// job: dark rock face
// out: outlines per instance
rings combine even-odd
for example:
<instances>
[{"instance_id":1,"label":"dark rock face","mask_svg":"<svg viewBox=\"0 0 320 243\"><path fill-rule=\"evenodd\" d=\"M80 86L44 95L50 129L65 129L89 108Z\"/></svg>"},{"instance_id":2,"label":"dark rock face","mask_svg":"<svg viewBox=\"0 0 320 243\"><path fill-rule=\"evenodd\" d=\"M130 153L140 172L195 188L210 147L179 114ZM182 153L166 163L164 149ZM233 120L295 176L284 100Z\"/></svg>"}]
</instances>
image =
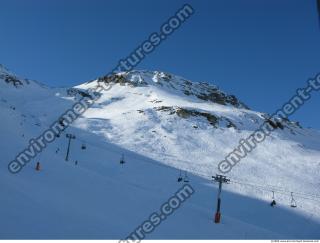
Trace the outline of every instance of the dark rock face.
<instances>
[{"instance_id":1,"label":"dark rock face","mask_svg":"<svg viewBox=\"0 0 320 243\"><path fill-rule=\"evenodd\" d=\"M158 106L160 107L155 107L153 108L157 111L167 112L170 116L175 114L179 117L183 119L187 119L193 117L201 117L206 119L210 125L211 125L215 128L221 127L223 126L227 128L231 128L238 129L238 127L229 119L225 117L220 117L211 113L199 111L197 110L178 107L162 106ZM199 127L197 125L193 125L194 129Z\"/></svg>"},{"instance_id":2,"label":"dark rock face","mask_svg":"<svg viewBox=\"0 0 320 243\"><path fill-rule=\"evenodd\" d=\"M186 80L182 80L184 81L181 85L184 94L190 96L194 96L202 100L209 101L222 105L231 105L237 108L239 108L250 109L245 104L241 102L233 95L229 95L225 93L220 90L215 86L207 83L191 83L193 82Z\"/></svg>"},{"instance_id":3,"label":"dark rock face","mask_svg":"<svg viewBox=\"0 0 320 243\"><path fill-rule=\"evenodd\" d=\"M171 115L175 114L181 118L186 119L192 117L202 117L206 118L210 125L217 127L217 126L219 122L220 118L210 113L202 112L195 110L178 107L161 106L159 107L155 107L156 110L159 111L168 112L170 116Z\"/></svg>"},{"instance_id":4,"label":"dark rock face","mask_svg":"<svg viewBox=\"0 0 320 243\"><path fill-rule=\"evenodd\" d=\"M187 118L191 116L200 116L205 117L210 124L215 127L216 127L217 123L218 125L219 118L214 115L209 113L201 112L194 110L189 110L182 108L178 108L176 112L178 116L183 118Z\"/></svg>"},{"instance_id":5,"label":"dark rock face","mask_svg":"<svg viewBox=\"0 0 320 243\"><path fill-rule=\"evenodd\" d=\"M101 95L97 92L96 92L92 94L88 91L86 90L82 90L75 88L71 88L67 90L67 94L70 96L76 97L74 96L79 95L80 95L80 96L85 98L86 97L92 99L94 99L94 97L98 97Z\"/></svg>"},{"instance_id":6,"label":"dark rock face","mask_svg":"<svg viewBox=\"0 0 320 243\"><path fill-rule=\"evenodd\" d=\"M283 123L279 121L275 121L271 119L266 119L265 122L266 122L274 129L279 129L283 130L285 128L283 124L281 124ZM287 123L289 121L282 121Z\"/></svg>"}]
</instances>

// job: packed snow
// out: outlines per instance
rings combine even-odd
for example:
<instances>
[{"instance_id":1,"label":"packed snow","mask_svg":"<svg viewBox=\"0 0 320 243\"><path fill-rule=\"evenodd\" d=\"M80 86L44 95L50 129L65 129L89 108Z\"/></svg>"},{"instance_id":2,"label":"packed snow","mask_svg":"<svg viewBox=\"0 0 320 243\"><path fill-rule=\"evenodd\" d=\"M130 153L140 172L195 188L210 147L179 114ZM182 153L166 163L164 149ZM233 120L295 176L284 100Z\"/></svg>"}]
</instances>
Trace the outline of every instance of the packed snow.
<instances>
[{"instance_id":1,"label":"packed snow","mask_svg":"<svg viewBox=\"0 0 320 243\"><path fill-rule=\"evenodd\" d=\"M266 114L250 110L243 103L224 93L214 86L193 82L177 76L161 72L137 71L118 74L127 81L113 84L110 90L101 92L101 96L94 105L79 118L60 136L18 174L11 174L7 167L17 154L27 147L30 139L38 136L82 96L68 92L68 88L51 88L37 82L20 78L0 65L0 102L1 124L0 128L2 157L0 165L0 239L38 238L55 239L122 239L128 235L155 211L184 184L176 182L180 172L185 170L196 193L146 237L150 239L320 239L320 131L303 128L292 122L285 123L284 129L278 129L226 175L232 183L223 185L222 200L222 224L213 223L216 206L217 185L210 179L218 173L218 163L237 146L240 139L248 136L265 121ZM77 138L71 141L70 160L65 162L67 145L66 133L73 133ZM95 80L72 88L81 91L95 87L100 80ZM225 104L212 101L210 97L225 98ZM272 190L275 194L276 206L271 208ZM290 207L292 193L297 204L296 208ZM35 162L41 162L41 171L35 171ZM126 164L119 164L122 154Z\"/></svg>"}]
</instances>

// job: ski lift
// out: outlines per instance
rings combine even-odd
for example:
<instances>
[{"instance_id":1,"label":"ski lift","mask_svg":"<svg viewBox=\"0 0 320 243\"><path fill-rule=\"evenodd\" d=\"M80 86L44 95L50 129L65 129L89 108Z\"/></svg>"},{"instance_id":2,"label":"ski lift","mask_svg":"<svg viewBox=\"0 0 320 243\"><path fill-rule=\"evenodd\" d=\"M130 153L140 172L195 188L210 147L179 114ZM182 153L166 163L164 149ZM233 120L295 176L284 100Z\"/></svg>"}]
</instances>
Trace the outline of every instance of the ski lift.
<instances>
[{"instance_id":1,"label":"ski lift","mask_svg":"<svg viewBox=\"0 0 320 243\"><path fill-rule=\"evenodd\" d=\"M124 154L122 154L122 156L120 160L120 164L124 164L125 163Z\"/></svg>"},{"instance_id":2,"label":"ski lift","mask_svg":"<svg viewBox=\"0 0 320 243\"><path fill-rule=\"evenodd\" d=\"M82 143L81 148L83 150L87 149L86 148L86 144L84 143Z\"/></svg>"},{"instance_id":3,"label":"ski lift","mask_svg":"<svg viewBox=\"0 0 320 243\"><path fill-rule=\"evenodd\" d=\"M37 160L35 168L36 171L40 171L41 169L41 164L43 152L41 154L40 152L39 158Z\"/></svg>"},{"instance_id":4,"label":"ski lift","mask_svg":"<svg viewBox=\"0 0 320 243\"><path fill-rule=\"evenodd\" d=\"M189 179L187 175L187 172L185 170L184 182L187 183L189 182Z\"/></svg>"},{"instance_id":5,"label":"ski lift","mask_svg":"<svg viewBox=\"0 0 320 243\"><path fill-rule=\"evenodd\" d=\"M297 204L293 196L293 192L291 192L291 205L289 205L293 208L296 208L297 206Z\"/></svg>"},{"instance_id":6,"label":"ski lift","mask_svg":"<svg viewBox=\"0 0 320 243\"><path fill-rule=\"evenodd\" d=\"M181 182L183 180L182 175L182 171L180 169L178 180L177 178L177 182Z\"/></svg>"},{"instance_id":7,"label":"ski lift","mask_svg":"<svg viewBox=\"0 0 320 243\"><path fill-rule=\"evenodd\" d=\"M36 169L36 171L40 171L41 169L40 162L37 162L36 165L35 171Z\"/></svg>"},{"instance_id":8,"label":"ski lift","mask_svg":"<svg viewBox=\"0 0 320 243\"><path fill-rule=\"evenodd\" d=\"M275 196L274 195L274 191L272 191L273 195L272 196L272 202L270 204L271 208L272 207L276 206Z\"/></svg>"},{"instance_id":9,"label":"ski lift","mask_svg":"<svg viewBox=\"0 0 320 243\"><path fill-rule=\"evenodd\" d=\"M61 125L63 129L62 130L66 129L65 128L64 120L65 119L61 118L59 120L59 125Z\"/></svg>"}]
</instances>

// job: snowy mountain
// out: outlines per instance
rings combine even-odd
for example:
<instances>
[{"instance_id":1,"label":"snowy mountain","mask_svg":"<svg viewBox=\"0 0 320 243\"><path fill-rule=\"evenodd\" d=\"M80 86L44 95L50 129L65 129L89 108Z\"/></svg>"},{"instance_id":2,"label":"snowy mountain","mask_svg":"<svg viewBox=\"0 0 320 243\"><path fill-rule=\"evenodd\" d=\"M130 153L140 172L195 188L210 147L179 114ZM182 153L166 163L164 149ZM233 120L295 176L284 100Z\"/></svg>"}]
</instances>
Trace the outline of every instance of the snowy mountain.
<instances>
[{"instance_id":1,"label":"snowy mountain","mask_svg":"<svg viewBox=\"0 0 320 243\"><path fill-rule=\"evenodd\" d=\"M183 182L176 182L179 175L188 176L189 183L195 190L194 195L164 221L151 233L147 235L147 239L217 239L320 238L320 193L319 189L320 155L320 131L303 128L296 122L285 120L271 121L268 114L253 111L235 96L227 94L212 84L194 82L178 76L158 71L130 71L107 76L70 88L52 88L35 81L21 78L0 65L0 90L1 136L0 147L3 154L0 165L0 186L2 194L0 198L0 238L98 238L117 239L124 238L142 223L182 186ZM15 176L8 171L8 163L28 145L30 139L38 136L78 100L89 94L87 90L102 82L112 84L111 89L101 92L96 103L69 127L34 160ZM248 136L268 119L277 129L253 152L239 163L227 176L232 181L223 185L222 202L222 224L215 224L213 218L216 207L217 185L211 181L211 177L218 173L218 163L237 146L240 139ZM69 161L65 161L68 142L66 133L74 134L76 138L72 140ZM273 194L277 203L276 207L269 207ZM35 171L35 162L41 162L41 171ZM297 207L290 207L292 199L291 191ZM125 164L118 163L124 155Z\"/></svg>"}]
</instances>

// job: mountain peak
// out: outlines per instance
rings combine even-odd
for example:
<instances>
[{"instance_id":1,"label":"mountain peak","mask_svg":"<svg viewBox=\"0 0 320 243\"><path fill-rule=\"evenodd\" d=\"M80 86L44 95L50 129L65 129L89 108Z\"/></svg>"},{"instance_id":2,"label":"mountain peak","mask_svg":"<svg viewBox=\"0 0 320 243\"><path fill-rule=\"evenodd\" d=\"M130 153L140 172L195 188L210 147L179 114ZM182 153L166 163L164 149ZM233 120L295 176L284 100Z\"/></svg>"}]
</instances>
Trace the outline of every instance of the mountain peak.
<instances>
[{"instance_id":1,"label":"mountain peak","mask_svg":"<svg viewBox=\"0 0 320 243\"><path fill-rule=\"evenodd\" d=\"M25 84L29 84L29 81L25 79L23 79L18 77L7 68L4 65L0 64L0 80L2 80L8 84L12 84L13 86L17 88L24 85Z\"/></svg>"},{"instance_id":2,"label":"mountain peak","mask_svg":"<svg viewBox=\"0 0 320 243\"><path fill-rule=\"evenodd\" d=\"M47 86L37 81L24 78L19 75L17 75L14 73L12 71L2 64L0 64L0 83L2 83L4 81L6 84L14 86L15 88L19 88L26 85L31 86L39 87L43 88L47 88Z\"/></svg>"},{"instance_id":3,"label":"mountain peak","mask_svg":"<svg viewBox=\"0 0 320 243\"><path fill-rule=\"evenodd\" d=\"M2 64L0 64L0 74L4 73L11 74L13 74L11 72L7 67Z\"/></svg>"},{"instance_id":4,"label":"mountain peak","mask_svg":"<svg viewBox=\"0 0 320 243\"><path fill-rule=\"evenodd\" d=\"M194 82L182 77L165 72L159 71L137 70L134 70L126 72L121 72L116 74L108 75L98 79L98 82L114 83L118 83L121 85L129 85L134 87L141 86L148 86L153 85L170 92L173 92L180 95L189 96L195 97L203 101L207 101L224 105L228 105L233 106L237 108L249 109L247 105L240 101L236 96L228 94L222 91L215 85L205 82Z\"/></svg>"}]
</instances>

